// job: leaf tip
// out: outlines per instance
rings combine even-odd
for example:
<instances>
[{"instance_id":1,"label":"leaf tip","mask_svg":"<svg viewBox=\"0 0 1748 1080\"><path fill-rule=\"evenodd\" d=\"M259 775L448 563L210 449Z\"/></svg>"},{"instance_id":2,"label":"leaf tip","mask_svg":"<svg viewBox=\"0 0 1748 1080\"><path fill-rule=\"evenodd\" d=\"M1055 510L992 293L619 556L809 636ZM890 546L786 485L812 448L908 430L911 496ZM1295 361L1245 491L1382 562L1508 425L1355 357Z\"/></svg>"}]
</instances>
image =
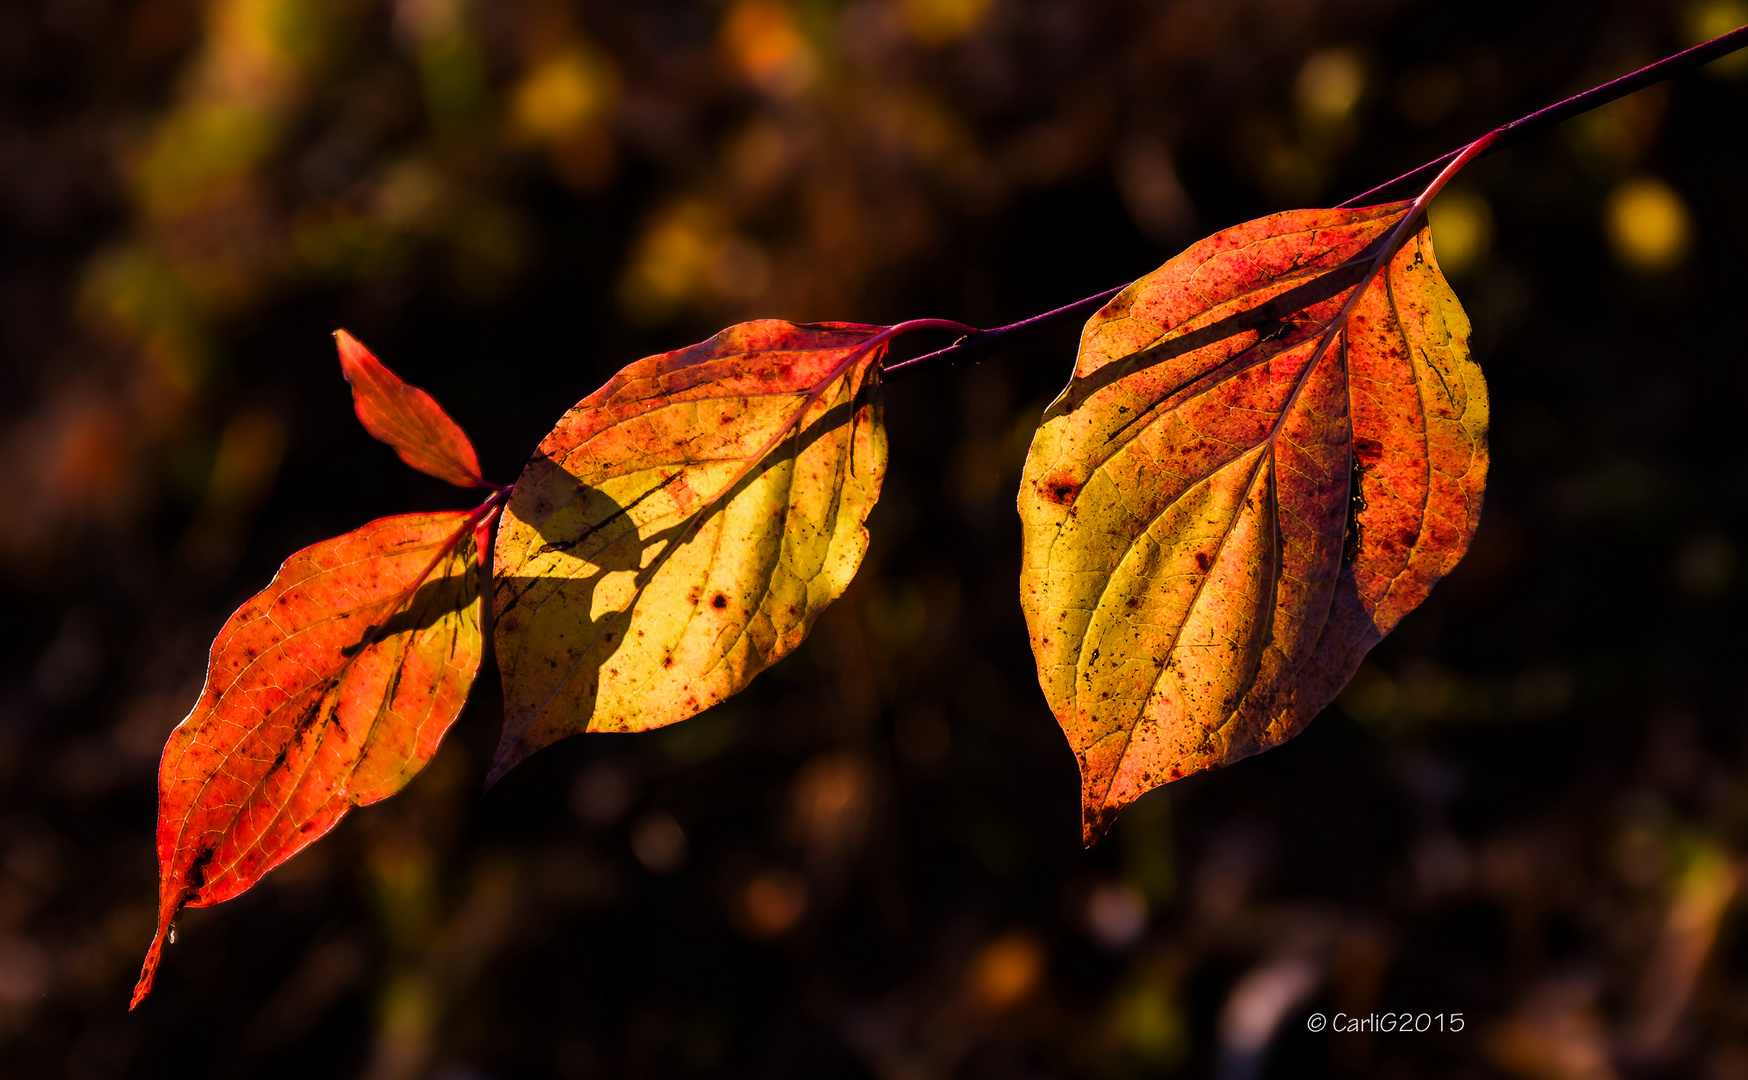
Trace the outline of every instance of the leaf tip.
<instances>
[{"instance_id":1,"label":"leaf tip","mask_svg":"<svg viewBox=\"0 0 1748 1080\"><path fill-rule=\"evenodd\" d=\"M506 732L495 752L484 783L484 791L489 792L505 775L552 741L550 737L543 741L531 740L525 727L512 734Z\"/></svg>"},{"instance_id":2,"label":"leaf tip","mask_svg":"<svg viewBox=\"0 0 1748 1080\"><path fill-rule=\"evenodd\" d=\"M161 922L147 952L140 975L133 992L129 1006L130 1012L136 1009L150 993L157 968L161 959L163 946L168 932L168 919Z\"/></svg>"},{"instance_id":3,"label":"leaf tip","mask_svg":"<svg viewBox=\"0 0 1748 1080\"><path fill-rule=\"evenodd\" d=\"M502 778L506 774L517 765L524 755L512 748L508 750L501 749L495 757L483 783L482 793L489 793Z\"/></svg>"},{"instance_id":4,"label":"leaf tip","mask_svg":"<svg viewBox=\"0 0 1748 1080\"><path fill-rule=\"evenodd\" d=\"M353 368L367 358L374 359L373 355L358 339L342 327L333 332L340 360L344 371L350 380Z\"/></svg>"},{"instance_id":5,"label":"leaf tip","mask_svg":"<svg viewBox=\"0 0 1748 1080\"><path fill-rule=\"evenodd\" d=\"M1090 850L1101 840L1108 831L1118 812L1117 806L1089 799L1083 803L1083 846Z\"/></svg>"},{"instance_id":6,"label":"leaf tip","mask_svg":"<svg viewBox=\"0 0 1748 1080\"><path fill-rule=\"evenodd\" d=\"M403 462L420 471L463 488L495 486L484 479L475 450L465 433L427 392L408 384L379 361L369 348L343 328L333 331L343 375L352 388L356 415L368 432L375 438L393 447Z\"/></svg>"}]
</instances>

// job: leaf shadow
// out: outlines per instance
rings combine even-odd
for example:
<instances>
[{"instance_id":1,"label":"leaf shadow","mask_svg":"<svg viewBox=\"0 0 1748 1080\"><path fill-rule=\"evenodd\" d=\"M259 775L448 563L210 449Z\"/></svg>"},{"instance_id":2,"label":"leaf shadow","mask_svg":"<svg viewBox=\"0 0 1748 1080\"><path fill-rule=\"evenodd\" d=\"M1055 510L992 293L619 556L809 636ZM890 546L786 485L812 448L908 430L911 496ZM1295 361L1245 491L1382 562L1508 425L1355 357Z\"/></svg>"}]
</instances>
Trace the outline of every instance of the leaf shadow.
<instances>
[{"instance_id":1,"label":"leaf shadow","mask_svg":"<svg viewBox=\"0 0 1748 1080\"><path fill-rule=\"evenodd\" d=\"M1269 340L1290 316L1352 288L1362 279L1389 236L1387 231L1342 263L1251 308L1233 314L1192 332L1165 339L1084 375L1073 377L1059 404L1052 407L1051 415L1060 415L1079 407L1099 391L1136 373L1248 331L1263 330L1258 343ZM1200 371L1164 395L1168 398L1209 373Z\"/></svg>"},{"instance_id":2,"label":"leaf shadow","mask_svg":"<svg viewBox=\"0 0 1748 1080\"><path fill-rule=\"evenodd\" d=\"M355 658L367 647L381 642L398 634L428 629L447 616L461 612L478 596L478 575L475 571L465 575L454 575L430 579L420 585L409 600L398 608L382 623L368 625L357 641L341 648L340 654L347 659Z\"/></svg>"}]
</instances>

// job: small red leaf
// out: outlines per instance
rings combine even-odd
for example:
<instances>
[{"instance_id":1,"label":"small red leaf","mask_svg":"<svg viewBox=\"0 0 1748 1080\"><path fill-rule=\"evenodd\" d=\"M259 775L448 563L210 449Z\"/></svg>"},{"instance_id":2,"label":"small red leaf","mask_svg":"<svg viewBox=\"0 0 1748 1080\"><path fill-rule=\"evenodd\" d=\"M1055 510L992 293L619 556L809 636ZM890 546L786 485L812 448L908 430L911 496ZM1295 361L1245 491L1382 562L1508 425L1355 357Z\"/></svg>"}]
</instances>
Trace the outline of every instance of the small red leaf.
<instances>
[{"instance_id":1,"label":"small red leaf","mask_svg":"<svg viewBox=\"0 0 1748 1080\"><path fill-rule=\"evenodd\" d=\"M461 487L489 486L481 475L477 455L468 437L427 392L404 382L344 329L334 332L344 373L353 390L357 417L372 436L394 448L401 459L411 467Z\"/></svg>"},{"instance_id":2,"label":"small red leaf","mask_svg":"<svg viewBox=\"0 0 1748 1080\"><path fill-rule=\"evenodd\" d=\"M287 559L270 585L234 612L212 645L206 685L190 716L170 735L160 766L157 846L160 862L160 920L132 1000L135 1006L146 996L175 915L185 906L210 906L244 892L274 867L330 830L351 808L381 800L399 790L423 767L458 714L477 671L482 645L474 514L456 511L385 517L343 536L313 545Z\"/></svg>"}]
</instances>

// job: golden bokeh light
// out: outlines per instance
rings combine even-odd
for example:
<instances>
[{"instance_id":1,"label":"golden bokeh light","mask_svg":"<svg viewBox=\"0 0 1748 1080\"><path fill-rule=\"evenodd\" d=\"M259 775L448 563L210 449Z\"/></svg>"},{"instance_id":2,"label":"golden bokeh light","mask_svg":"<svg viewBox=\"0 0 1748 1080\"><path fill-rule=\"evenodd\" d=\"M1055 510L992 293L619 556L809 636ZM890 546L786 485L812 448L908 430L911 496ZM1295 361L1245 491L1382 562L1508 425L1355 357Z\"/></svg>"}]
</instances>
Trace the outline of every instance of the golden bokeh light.
<instances>
[{"instance_id":1,"label":"golden bokeh light","mask_svg":"<svg viewBox=\"0 0 1748 1080\"><path fill-rule=\"evenodd\" d=\"M1748 24L1748 0L1699 0L1688 5L1683 13L1687 43L1694 46ZM1748 72L1748 52L1738 51L1715 60L1701 69L1712 75L1727 78L1738 78Z\"/></svg>"},{"instance_id":2,"label":"golden bokeh light","mask_svg":"<svg viewBox=\"0 0 1748 1080\"><path fill-rule=\"evenodd\" d=\"M1435 252L1440 266L1450 277L1461 277L1478 270L1484 263L1492 245L1493 225L1491 207L1485 198L1477 192L1467 189L1455 189L1444 192L1435 199L1428 210Z\"/></svg>"},{"instance_id":3,"label":"golden bokeh light","mask_svg":"<svg viewBox=\"0 0 1748 1080\"><path fill-rule=\"evenodd\" d=\"M1329 126L1341 123L1351 116L1365 89L1365 69L1360 57L1352 49L1336 48L1317 52L1307 59L1300 71L1294 87L1295 99L1302 117L1313 124Z\"/></svg>"},{"instance_id":4,"label":"golden bokeh light","mask_svg":"<svg viewBox=\"0 0 1748 1080\"><path fill-rule=\"evenodd\" d=\"M1605 232L1617 260L1628 269L1644 273L1660 273L1673 269L1685 258L1691 242L1690 215L1681 196L1665 183L1654 178L1640 177L1621 182L1609 195L1604 212Z\"/></svg>"},{"instance_id":5,"label":"golden bokeh light","mask_svg":"<svg viewBox=\"0 0 1748 1080\"><path fill-rule=\"evenodd\" d=\"M520 132L534 139L554 142L564 139L583 126L598 122L611 104L617 88L615 74L609 66L591 52L580 48L572 48L547 59L531 69L514 90L512 106L513 121Z\"/></svg>"}]
</instances>

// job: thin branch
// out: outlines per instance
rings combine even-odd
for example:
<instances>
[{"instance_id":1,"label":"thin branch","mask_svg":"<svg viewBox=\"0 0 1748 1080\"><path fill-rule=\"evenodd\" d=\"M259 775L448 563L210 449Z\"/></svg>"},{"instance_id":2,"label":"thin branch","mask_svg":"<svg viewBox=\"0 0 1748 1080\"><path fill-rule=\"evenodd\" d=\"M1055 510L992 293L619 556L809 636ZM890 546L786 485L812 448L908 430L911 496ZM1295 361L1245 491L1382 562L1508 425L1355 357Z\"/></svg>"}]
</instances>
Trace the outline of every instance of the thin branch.
<instances>
[{"instance_id":1,"label":"thin branch","mask_svg":"<svg viewBox=\"0 0 1748 1080\"><path fill-rule=\"evenodd\" d=\"M938 363L959 363L979 359L984 350L997 344L1005 338L1039 329L1060 320L1095 310L1127 287L1123 285L1012 324L984 331L973 330L952 345L884 368L883 379L887 381L905 376Z\"/></svg>"},{"instance_id":2,"label":"thin branch","mask_svg":"<svg viewBox=\"0 0 1748 1080\"><path fill-rule=\"evenodd\" d=\"M1748 26L1744 26L1504 125L1482 137L1488 141L1475 157L1495 152L1538 131L1748 46ZM1098 309L1125 288L1125 284L1018 322L988 330L972 332L945 348L886 367L883 375L888 382L940 365L974 362L1007 339L1024 335ZM1437 173L1482 140L1474 140L1412 170L1341 203L1337 208L1351 208L1378 201L1384 194L1407 186L1411 191L1424 188L1423 176Z\"/></svg>"},{"instance_id":3,"label":"thin branch","mask_svg":"<svg viewBox=\"0 0 1748 1080\"><path fill-rule=\"evenodd\" d=\"M1491 154L1545 128L1603 105L1748 46L1748 25L1730 32L1561 101L1496 129L1494 142L1483 154ZM1337 205L1341 208L1367 205L1394 190L1414 190L1422 177L1441 168L1464 150L1460 147Z\"/></svg>"}]
</instances>

